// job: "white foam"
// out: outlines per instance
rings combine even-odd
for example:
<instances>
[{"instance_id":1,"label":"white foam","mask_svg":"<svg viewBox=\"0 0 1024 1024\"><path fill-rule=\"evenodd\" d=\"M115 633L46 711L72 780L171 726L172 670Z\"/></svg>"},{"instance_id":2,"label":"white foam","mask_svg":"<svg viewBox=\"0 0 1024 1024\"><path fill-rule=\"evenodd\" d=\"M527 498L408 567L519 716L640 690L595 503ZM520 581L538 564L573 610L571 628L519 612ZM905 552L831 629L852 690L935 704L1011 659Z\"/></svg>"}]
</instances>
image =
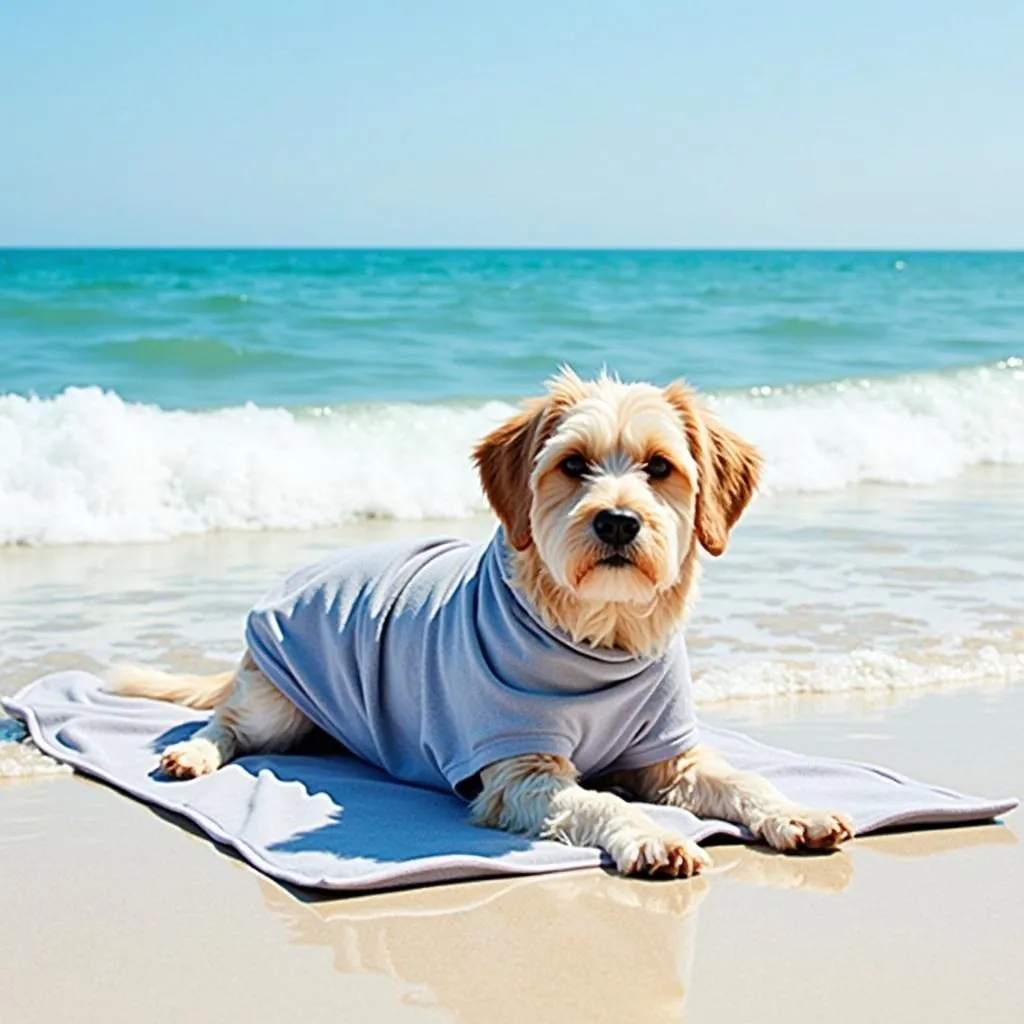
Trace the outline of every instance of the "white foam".
<instances>
[{"instance_id":1,"label":"white foam","mask_svg":"<svg viewBox=\"0 0 1024 1024\"><path fill-rule=\"evenodd\" d=\"M207 412L162 411L156 406L126 403L113 392L72 388L51 401L8 395L0 399L0 542L44 543L147 541L212 531L270 528L300 529L332 525L361 515L409 519L464 517L486 508L470 462L469 449L478 437L512 411L510 406L495 402L474 408L405 405L294 412L285 409L248 406Z\"/></svg>"},{"instance_id":2,"label":"white foam","mask_svg":"<svg viewBox=\"0 0 1024 1024\"><path fill-rule=\"evenodd\" d=\"M296 411L248 406L205 412L166 411L93 388L71 388L52 400L0 395L0 543L140 542L219 530L298 529L329 526L357 517L377 516L401 519L461 518L486 509L468 454L473 442L513 409L501 401L472 406L387 405ZM726 394L713 399L724 420L761 446L767 458L766 491L830 490L868 481L917 485L950 478L976 463L1024 463L1024 364L1016 358L997 365L953 373Z\"/></svg>"},{"instance_id":3,"label":"white foam","mask_svg":"<svg viewBox=\"0 0 1024 1024\"><path fill-rule=\"evenodd\" d=\"M0 714L0 779L70 773L71 768L58 762L44 753L30 740L26 738L26 730L22 724Z\"/></svg>"},{"instance_id":4,"label":"white foam","mask_svg":"<svg viewBox=\"0 0 1024 1024\"><path fill-rule=\"evenodd\" d=\"M956 476L976 464L1024 464L1024 360L1013 358L992 366L944 374L923 374L883 380L854 380L803 388L755 389L744 395L724 395L714 402L723 420L761 447L766 457L765 489L769 491L827 491L865 482L923 486Z\"/></svg>"},{"instance_id":5,"label":"white foam","mask_svg":"<svg viewBox=\"0 0 1024 1024\"><path fill-rule=\"evenodd\" d=\"M954 689L1005 685L1024 677L1024 652L999 650L996 646L986 646L956 658L950 651L929 661L913 661L888 652L866 648L839 655L799 663L775 660L753 662L730 669L714 669L701 674L694 682L695 703L708 704L739 699L789 698L810 695L856 694L868 697L886 698L910 691L929 689Z\"/></svg>"}]
</instances>

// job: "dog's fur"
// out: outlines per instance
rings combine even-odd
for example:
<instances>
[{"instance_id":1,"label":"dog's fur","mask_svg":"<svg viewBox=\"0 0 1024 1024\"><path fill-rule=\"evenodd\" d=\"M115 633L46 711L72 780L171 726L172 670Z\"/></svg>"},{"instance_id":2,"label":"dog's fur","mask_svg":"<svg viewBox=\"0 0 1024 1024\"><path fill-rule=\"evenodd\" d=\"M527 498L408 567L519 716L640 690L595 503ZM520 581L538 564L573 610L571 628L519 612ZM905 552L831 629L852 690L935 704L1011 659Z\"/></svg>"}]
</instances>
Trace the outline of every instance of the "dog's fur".
<instances>
[{"instance_id":1,"label":"dog's fur","mask_svg":"<svg viewBox=\"0 0 1024 1024\"><path fill-rule=\"evenodd\" d=\"M549 384L548 392L482 440L474 452L484 490L504 527L511 548L514 583L548 623L582 643L656 656L678 629L696 592L699 546L715 557L725 550L730 532L755 492L761 465L756 449L716 420L686 385L626 384L606 375L587 383L566 369ZM643 811L610 792L581 788L574 765L564 757L540 753L499 761L480 772L481 790L471 806L472 818L481 825L605 849L623 873L683 876L699 872L710 860L697 843L659 828ZM113 685L122 694L155 697L217 710L210 722L190 739L165 750L160 766L169 776L188 778L211 772L241 753L285 750L313 728L308 719L272 685L247 652L237 670L204 679L131 668L120 672ZM645 768L616 772L604 781L648 801L685 807L697 814L740 822L777 850L833 849L853 834L845 815L797 807L757 774L734 770L712 750L699 745L686 753ZM595 517L603 510L627 511L639 517L640 530L626 548L613 552L594 532ZM607 565L609 554L618 554L627 564Z\"/></svg>"}]
</instances>

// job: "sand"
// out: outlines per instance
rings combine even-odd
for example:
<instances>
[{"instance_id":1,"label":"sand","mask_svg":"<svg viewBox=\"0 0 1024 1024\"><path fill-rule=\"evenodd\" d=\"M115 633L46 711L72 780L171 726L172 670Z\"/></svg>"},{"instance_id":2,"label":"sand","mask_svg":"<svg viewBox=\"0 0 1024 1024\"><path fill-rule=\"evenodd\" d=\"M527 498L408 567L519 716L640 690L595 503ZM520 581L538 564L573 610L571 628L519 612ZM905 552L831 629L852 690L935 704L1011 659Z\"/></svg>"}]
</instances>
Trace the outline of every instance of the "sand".
<instances>
[{"instance_id":1,"label":"sand","mask_svg":"<svg viewBox=\"0 0 1024 1024\"><path fill-rule=\"evenodd\" d=\"M198 1020L405 1021L638 1020L741 1021L1019 1020L1024 994L1021 954L1024 931L1024 851L1015 836L1019 813L1006 824L904 833L861 839L836 856L794 858L735 846L714 846L715 870L704 878L681 882L633 882L598 871L470 883L351 898L323 898L284 889L165 817L97 784L69 775L0 782L0 864L4 912L0 932L0 1017L21 1024L58 1020L120 1022L187 1013ZM748 702L708 711L708 718L802 750L880 762L938 783L991 795L1024 794L1024 763L1017 734L1024 712L1024 687L997 693L929 694L887 709L806 700L770 705Z\"/></svg>"}]
</instances>

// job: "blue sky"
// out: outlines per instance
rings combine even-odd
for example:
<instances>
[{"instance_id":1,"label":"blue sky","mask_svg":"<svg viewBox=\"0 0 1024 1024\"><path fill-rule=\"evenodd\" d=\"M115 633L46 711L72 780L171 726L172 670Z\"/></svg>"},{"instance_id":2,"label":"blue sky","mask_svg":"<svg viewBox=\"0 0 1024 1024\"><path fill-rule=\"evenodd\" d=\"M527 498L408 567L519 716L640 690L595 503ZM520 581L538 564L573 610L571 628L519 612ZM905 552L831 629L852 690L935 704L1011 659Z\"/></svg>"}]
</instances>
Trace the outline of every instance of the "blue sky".
<instances>
[{"instance_id":1,"label":"blue sky","mask_svg":"<svg viewBox=\"0 0 1024 1024\"><path fill-rule=\"evenodd\" d=\"M1024 4L1019 0L860 0L856 3L653 0L464 0L203 0L157 4L111 0L5 0L0 9L0 244L230 245L1024 247Z\"/></svg>"}]
</instances>

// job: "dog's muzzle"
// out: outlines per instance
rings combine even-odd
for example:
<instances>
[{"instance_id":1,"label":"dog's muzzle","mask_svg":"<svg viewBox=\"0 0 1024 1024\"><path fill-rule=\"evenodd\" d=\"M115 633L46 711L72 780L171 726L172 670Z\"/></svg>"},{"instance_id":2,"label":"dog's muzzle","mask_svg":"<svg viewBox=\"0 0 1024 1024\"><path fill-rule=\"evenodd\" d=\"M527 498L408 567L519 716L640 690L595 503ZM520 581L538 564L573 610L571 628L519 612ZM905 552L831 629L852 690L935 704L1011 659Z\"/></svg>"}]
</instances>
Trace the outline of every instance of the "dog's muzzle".
<instances>
[{"instance_id":1,"label":"dog's muzzle","mask_svg":"<svg viewBox=\"0 0 1024 1024\"><path fill-rule=\"evenodd\" d=\"M593 531L599 540L610 547L618 549L624 548L634 540L640 531L642 523L639 515L629 510L617 509L604 509L597 513L593 521Z\"/></svg>"}]
</instances>

